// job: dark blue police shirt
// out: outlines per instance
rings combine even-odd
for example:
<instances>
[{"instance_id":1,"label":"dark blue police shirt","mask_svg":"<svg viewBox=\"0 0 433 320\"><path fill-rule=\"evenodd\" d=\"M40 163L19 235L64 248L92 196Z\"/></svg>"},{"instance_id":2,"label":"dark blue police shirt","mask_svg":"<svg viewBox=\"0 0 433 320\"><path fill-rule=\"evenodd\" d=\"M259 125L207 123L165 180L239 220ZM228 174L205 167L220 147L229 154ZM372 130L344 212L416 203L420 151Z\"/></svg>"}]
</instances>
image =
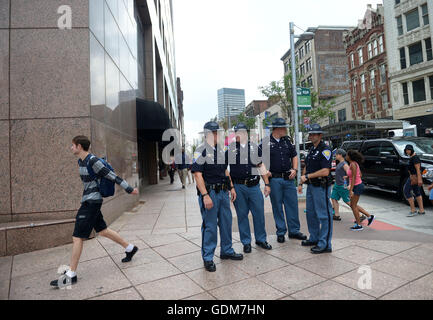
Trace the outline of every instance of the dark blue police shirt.
<instances>
[{"instance_id":1,"label":"dark blue police shirt","mask_svg":"<svg viewBox=\"0 0 433 320\"><path fill-rule=\"evenodd\" d=\"M291 143L288 137L282 137L279 142L271 135L270 140L270 164L269 171L275 173L282 173L290 171L292 168L292 159L298 155L294 147Z\"/></svg>"},{"instance_id":2,"label":"dark blue police shirt","mask_svg":"<svg viewBox=\"0 0 433 320\"><path fill-rule=\"evenodd\" d=\"M223 148L217 148L217 146L214 148L208 145L207 144L207 148L215 149L213 155L206 152L206 144L200 146L196 151L202 154L196 159L191 168L191 173L200 172L203 174L204 181L208 184L220 184L224 182L226 178L227 165L225 161L225 154ZM221 164L217 164L218 160L218 149L220 153L219 157L225 163Z\"/></svg>"},{"instance_id":3,"label":"dark blue police shirt","mask_svg":"<svg viewBox=\"0 0 433 320\"><path fill-rule=\"evenodd\" d=\"M330 148L322 140L317 148L311 147L309 152L305 160L306 168L306 174L313 173L325 168L331 169L332 165L332 152Z\"/></svg>"},{"instance_id":4,"label":"dark blue police shirt","mask_svg":"<svg viewBox=\"0 0 433 320\"><path fill-rule=\"evenodd\" d=\"M230 165L230 175L232 179L246 180L247 179L257 177L256 175L252 175L252 168L256 168L258 163L256 164L251 161L254 159L258 159L258 148L255 144L248 142L243 149L239 142L231 144L226 152L226 163ZM236 162L234 164L229 162L234 160L234 158ZM252 155L256 155L256 157L252 159ZM241 155L243 157L241 160Z\"/></svg>"}]
</instances>

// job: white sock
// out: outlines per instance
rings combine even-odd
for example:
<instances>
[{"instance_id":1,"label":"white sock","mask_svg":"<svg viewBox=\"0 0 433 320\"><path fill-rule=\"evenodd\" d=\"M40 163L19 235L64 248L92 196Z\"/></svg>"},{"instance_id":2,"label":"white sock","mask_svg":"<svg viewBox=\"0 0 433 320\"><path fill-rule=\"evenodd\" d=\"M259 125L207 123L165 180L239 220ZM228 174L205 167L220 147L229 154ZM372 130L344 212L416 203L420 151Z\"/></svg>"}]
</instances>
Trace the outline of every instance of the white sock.
<instances>
[{"instance_id":1,"label":"white sock","mask_svg":"<svg viewBox=\"0 0 433 320\"><path fill-rule=\"evenodd\" d=\"M72 278L76 276L77 274L77 273L70 270L68 270L66 274L68 277Z\"/></svg>"},{"instance_id":2,"label":"white sock","mask_svg":"<svg viewBox=\"0 0 433 320\"><path fill-rule=\"evenodd\" d=\"M126 253L127 251L129 253L130 251L131 253L134 247L132 244L129 244L126 249Z\"/></svg>"}]
</instances>

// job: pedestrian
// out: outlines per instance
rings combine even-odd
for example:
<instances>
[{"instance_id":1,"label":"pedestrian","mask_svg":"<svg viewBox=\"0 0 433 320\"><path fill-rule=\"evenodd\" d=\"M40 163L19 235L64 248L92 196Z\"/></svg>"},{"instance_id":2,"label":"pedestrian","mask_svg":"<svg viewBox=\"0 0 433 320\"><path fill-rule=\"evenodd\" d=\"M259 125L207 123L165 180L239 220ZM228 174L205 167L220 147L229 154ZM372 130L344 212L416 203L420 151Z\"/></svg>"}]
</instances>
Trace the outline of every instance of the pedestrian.
<instances>
[{"instance_id":1,"label":"pedestrian","mask_svg":"<svg viewBox=\"0 0 433 320\"><path fill-rule=\"evenodd\" d=\"M423 185L421 170L421 160L415 152L413 145L407 145L404 150L405 155L410 157L408 168L409 176L404 186L404 194L406 199L409 203L411 208L411 212L406 217L413 217L418 214L422 215L425 214L422 195L421 192L421 188ZM415 207L414 198L417 200L419 210L417 213Z\"/></svg>"},{"instance_id":2,"label":"pedestrian","mask_svg":"<svg viewBox=\"0 0 433 320\"><path fill-rule=\"evenodd\" d=\"M332 152L322 139L324 133L319 124L314 124L310 127L309 134L309 139L313 145L310 149L305 161L306 166L301 177L301 184L298 188L299 193L302 193L302 184L308 184L306 198L306 214L308 229L310 233L309 239L301 242L302 246L311 246L311 252L314 254L319 254L327 252L332 252L332 234L333 228L332 211L332 207L329 200L330 192L331 178L330 174L332 165Z\"/></svg>"},{"instance_id":3,"label":"pedestrian","mask_svg":"<svg viewBox=\"0 0 433 320\"><path fill-rule=\"evenodd\" d=\"M347 172L349 179L350 206L351 206L353 214L355 218L355 225L351 227L351 230L356 231L362 231L363 229L360 221L360 217L358 204L360 196L361 196L365 189L365 187L361 179L362 175L361 171L360 166L364 161L362 154L355 150L349 150L346 156L346 160L349 164L349 168ZM363 212L367 217L369 227L374 220L374 215L370 215L367 211Z\"/></svg>"},{"instance_id":4,"label":"pedestrian","mask_svg":"<svg viewBox=\"0 0 433 320\"><path fill-rule=\"evenodd\" d=\"M176 167L175 162L173 158L169 158L171 159L170 161L172 162L170 162L168 171L170 178L170 184L173 184L174 182L174 176L176 171Z\"/></svg>"},{"instance_id":5,"label":"pedestrian","mask_svg":"<svg viewBox=\"0 0 433 320\"><path fill-rule=\"evenodd\" d=\"M342 199L350 208L350 195L347 182L347 171L349 170L349 166L345 159L347 152L343 149L338 149L335 156L338 163L336 167L335 174L335 183L332 191L331 198L334 211L333 220L341 221L341 218L339 214L339 200ZM358 210L362 213L366 214L366 210L359 206L358 205ZM361 223L366 218L364 214L360 219Z\"/></svg>"},{"instance_id":6,"label":"pedestrian","mask_svg":"<svg viewBox=\"0 0 433 320\"><path fill-rule=\"evenodd\" d=\"M134 195L139 195L138 188L132 188L126 181L119 177L112 171L99 159L89 152L90 140L84 136L77 136L73 138L71 149L74 155L78 157L79 170L81 179L84 185L84 189L80 207L77 213L73 235L73 244L70 268L65 274L62 279L64 285L77 283L77 269L83 247L84 240L88 239L93 229L100 235L112 240L125 248L126 253L126 257L122 259L123 263L131 261L132 257L136 254L138 248L122 239L118 233L108 228L100 211L103 201L100 191L100 184L99 179L104 178L114 182L122 187L128 193ZM56 280L52 280L50 285L58 288L63 286Z\"/></svg>"},{"instance_id":7,"label":"pedestrian","mask_svg":"<svg viewBox=\"0 0 433 320\"><path fill-rule=\"evenodd\" d=\"M197 149L200 155L192 166L191 172L195 175L198 199L203 221L201 229L202 233L202 255L205 269L210 272L216 272L216 267L213 259L215 250L217 246L217 227L219 227L221 243L220 259L242 260L244 255L235 253L232 247L232 215L230 205L230 193L232 202L236 200L236 192L232 184L225 159L225 154L218 142L218 132L221 130L217 122L209 122L204 125L205 143Z\"/></svg>"},{"instance_id":8,"label":"pedestrian","mask_svg":"<svg viewBox=\"0 0 433 320\"><path fill-rule=\"evenodd\" d=\"M249 142L247 128L244 123L238 123L235 127L236 137L237 141L230 144L226 154L226 160L230 167L230 174L236 193L236 200L234 204L236 210L241 243L243 244L243 249L244 253L250 253L252 249L251 246L251 232L248 217L250 210L253 218L255 241L256 245L266 250L271 250L272 246L267 243L267 237L265 227L264 204L264 199L260 189L260 175L254 174L253 169L262 167L262 177L265 183L264 194L267 198L271 191L267 174L263 163L259 162L254 163L254 160L259 160L259 151L258 146L251 142Z\"/></svg>"},{"instance_id":9,"label":"pedestrian","mask_svg":"<svg viewBox=\"0 0 433 320\"><path fill-rule=\"evenodd\" d=\"M281 243L285 242L285 234L288 232L289 239L307 240L306 236L300 232L300 225L298 207L298 199L294 180L297 174L298 162L298 157L296 151L287 135L287 128L288 126L283 118L276 118L271 125L272 131L269 144L270 150L270 163L269 167L270 175L270 185L271 191L270 196L273 214L276 226L277 241ZM263 145L260 146L261 150L263 150Z\"/></svg>"},{"instance_id":10,"label":"pedestrian","mask_svg":"<svg viewBox=\"0 0 433 320\"><path fill-rule=\"evenodd\" d=\"M185 189L186 179L186 178L188 174L188 166L190 161L189 157L185 154L185 150L186 149L182 148L181 154L177 154L175 158L175 162L177 171L179 175L180 180L182 184L182 189Z\"/></svg>"}]
</instances>

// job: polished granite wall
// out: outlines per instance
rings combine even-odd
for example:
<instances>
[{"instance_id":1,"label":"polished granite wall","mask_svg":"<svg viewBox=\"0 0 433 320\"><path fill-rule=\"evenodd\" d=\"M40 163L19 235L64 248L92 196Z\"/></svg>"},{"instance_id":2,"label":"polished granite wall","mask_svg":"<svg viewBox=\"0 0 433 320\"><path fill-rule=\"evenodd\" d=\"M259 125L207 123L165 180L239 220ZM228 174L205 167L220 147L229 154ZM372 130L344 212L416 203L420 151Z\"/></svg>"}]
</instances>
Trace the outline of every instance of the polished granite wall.
<instances>
[{"instance_id":1,"label":"polished granite wall","mask_svg":"<svg viewBox=\"0 0 433 320\"><path fill-rule=\"evenodd\" d=\"M118 174L128 181L133 187L138 186L135 98L143 95L137 86L144 81L142 66L136 62L144 46L137 41L137 26L134 17L133 0L63 0L60 5L69 5L72 10L72 30L61 30L57 28L59 0L38 0L35 7L35 2L26 0L0 0L0 175L6 183L0 184L0 222L73 219L80 204L82 186L78 171L76 158L70 153L71 139L81 133L92 138L92 152L100 156L106 156ZM116 195L104 203L103 212L108 223L112 221L122 212L137 203L138 197L127 194L117 186Z\"/></svg>"}]
</instances>

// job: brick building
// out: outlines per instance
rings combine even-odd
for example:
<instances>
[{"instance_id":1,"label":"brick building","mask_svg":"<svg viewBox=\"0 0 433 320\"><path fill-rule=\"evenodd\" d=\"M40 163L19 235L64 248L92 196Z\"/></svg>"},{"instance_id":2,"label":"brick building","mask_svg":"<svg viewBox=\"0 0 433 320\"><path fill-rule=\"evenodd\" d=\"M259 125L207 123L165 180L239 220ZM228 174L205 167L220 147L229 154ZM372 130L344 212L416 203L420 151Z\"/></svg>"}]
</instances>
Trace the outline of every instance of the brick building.
<instances>
[{"instance_id":1,"label":"brick building","mask_svg":"<svg viewBox=\"0 0 433 320\"><path fill-rule=\"evenodd\" d=\"M375 11L369 4L362 23L345 37L345 43L349 73L349 80L351 89L352 113L353 119L357 120L384 119L393 117L392 110L392 106L389 98L390 94L389 87L388 70L384 29L384 13L383 6L378 4Z\"/></svg>"},{"instance_id":2,"label":"brick building","mask_svg":"<svg viewBox=\"0 0 433 320\"><path fill-rule=\"evenodd\" d=\"M245 110L245 113L247 117L255 117L263 112L270 107L268 100L254 100L249 104L248 104Z\"/></svg>"}]
</instances>

